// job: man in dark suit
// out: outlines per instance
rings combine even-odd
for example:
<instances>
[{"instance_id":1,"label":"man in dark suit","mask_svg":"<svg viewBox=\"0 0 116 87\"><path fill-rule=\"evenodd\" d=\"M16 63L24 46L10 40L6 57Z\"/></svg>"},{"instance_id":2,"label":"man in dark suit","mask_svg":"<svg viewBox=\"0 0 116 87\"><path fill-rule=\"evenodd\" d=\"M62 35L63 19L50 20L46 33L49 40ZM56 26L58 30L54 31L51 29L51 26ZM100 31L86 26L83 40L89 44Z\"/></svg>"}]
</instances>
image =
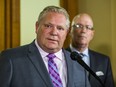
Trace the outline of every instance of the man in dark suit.
<instances>
[{"instance_id":1,"label":"man in dark suit","mask_svg":"<svg viewBox=\"0 0 116 87\"><path fill-rule=\"evenodd\" d=\"M70 23L68 14L65 9L55 6L47 6L40 14L38 20L36 23L36 32L37 36L35 40L31 43L27 45L18 47L16 48L9 49L1 52L0 57L0 87L90 87L89 81L84 72L84 69L76 62L71 60L70 56L70 52L67 51L62 48L68 32L69 30L69 25ZM48 56L49 53L49 58Z\"/></svg>"},{"instance_id":2,"label":"man in dark suit","mask_svg":"<svg viewBox=\"0 0 116 87\"><path fill-rule=\"evenodd\" d=\"M83 53L84 55L83 60L95 73L101 80L102 82L105 86L106 87L114 87L114 82L112 74L111 66L110 61L108 56L102 54L89 49L89 44L92 39L94 35L93 23L92 19L89 14L84 13L82 14L76 15L73 20L72 22L71 33L70 32L71 36L71 43L69 47L66 49L71 52L76 51L78 53ZM99 81L95 78L88 72L87 73L88 77L90 81L91 87L102 87Z\"/></svg>"}]
</instances>

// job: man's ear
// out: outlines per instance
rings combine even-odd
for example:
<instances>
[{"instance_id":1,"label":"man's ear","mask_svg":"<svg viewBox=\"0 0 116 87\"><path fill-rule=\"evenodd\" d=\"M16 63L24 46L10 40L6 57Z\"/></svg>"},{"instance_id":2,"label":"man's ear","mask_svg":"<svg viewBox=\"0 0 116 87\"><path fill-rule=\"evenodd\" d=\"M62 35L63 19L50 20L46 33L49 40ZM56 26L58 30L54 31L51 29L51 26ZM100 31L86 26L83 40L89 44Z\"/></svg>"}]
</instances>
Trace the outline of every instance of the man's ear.
<instances>
[{"instance_id":1,"label":"man's ear","mask_svg":"<svg viewBox=\"0 0 116 87\"><path fill-rule=\"evenodd\" d=\"M94 36L95 30L93 30L91 36L91 40L92 40Z\"/></svg>"},{"instance_id":2,"label":"man's ear","mask_svg":"<svg viewBox=\"0 0 116 87\"><path fill-rule=\"evenodd\" d=\"M36 29L35 31L37 34L39 25L38 20L35 24L35 29Z\"/></svg>"},{"instance_id":3,"label":"man's ear","mask_svg":"<svg viewBox=\"0 0 116 87\"><path fill-rule=\"evenodd\" d=\"M70 34L71 29L69 28L67 32L67 37L71 35Z\"/></svg>"}]
</instances>

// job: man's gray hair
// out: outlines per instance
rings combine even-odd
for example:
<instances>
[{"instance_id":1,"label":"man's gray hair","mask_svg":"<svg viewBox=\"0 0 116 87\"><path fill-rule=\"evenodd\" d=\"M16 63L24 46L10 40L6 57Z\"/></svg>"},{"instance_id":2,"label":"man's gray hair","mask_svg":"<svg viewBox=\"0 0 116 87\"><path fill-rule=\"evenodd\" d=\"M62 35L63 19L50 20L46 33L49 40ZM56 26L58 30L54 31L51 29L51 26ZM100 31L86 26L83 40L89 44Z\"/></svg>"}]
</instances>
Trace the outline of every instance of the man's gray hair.
<instances>
[{"instance_id":1,"label":"man's gray hair","mask_svg":"<svg viewBox=\"0 0 116 87\"><path fill-rule=\"evenodd\" d=\"M52 12L59 13L64 15L66 19L66 27L69 28L70 26L70 21L68 12L63 8L62 7L54 6L47 6L47 8L46 6L40 14L38 18L38 24L47 13Z\"/></svg>"}]
</instances>

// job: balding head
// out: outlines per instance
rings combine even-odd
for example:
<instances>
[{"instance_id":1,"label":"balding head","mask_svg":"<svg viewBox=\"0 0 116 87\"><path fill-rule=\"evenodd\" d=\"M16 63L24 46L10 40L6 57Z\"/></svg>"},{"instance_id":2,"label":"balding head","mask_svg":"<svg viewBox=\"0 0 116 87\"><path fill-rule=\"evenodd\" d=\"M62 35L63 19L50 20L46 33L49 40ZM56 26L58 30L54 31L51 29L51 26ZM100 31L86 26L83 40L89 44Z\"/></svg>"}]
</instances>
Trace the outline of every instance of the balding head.
<instances>
[{"instance_id":1,"label":"balding head","mask_svg":"<svg viewBox=\"0 0 116 87\"><path fill-rule=\"evenodd\" d=\"M72 25L74 25L76 22L76 24L80 22L87 22L91 24L92 28L93 26L93 21L90 15L86 13L81 13L83 14L79 14L74 17L72 21ZM83 21L83 20L84 20L85 21Z\"/></svg>"},{"instance_id":2,"label":"balding head","mask_svg":"<svg viewBox=\"0 0 116 87\"><path fill-rule=\"evenodd\" d=\"M85 50L87 48L88 48L90 42L93 38L94 34L93 25L93 21L90 15L89 15L85 13L77 15L73 18L72 24L71 31L70 35L71 33L71 42L73 47L77 49L77 50L81 52Z\"/></svg>"}]
</instances>

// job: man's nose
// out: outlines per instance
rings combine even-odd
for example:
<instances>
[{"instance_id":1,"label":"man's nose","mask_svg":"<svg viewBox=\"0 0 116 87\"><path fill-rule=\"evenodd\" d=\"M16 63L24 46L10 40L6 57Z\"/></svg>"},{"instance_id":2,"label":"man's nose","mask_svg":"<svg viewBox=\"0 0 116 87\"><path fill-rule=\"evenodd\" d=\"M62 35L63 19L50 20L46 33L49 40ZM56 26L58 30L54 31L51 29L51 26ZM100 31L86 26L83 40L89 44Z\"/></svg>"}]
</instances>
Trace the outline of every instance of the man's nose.
<instances>
[{"instance_id":1,"label":"man's nose","mask_svg":"<svg viewBox=\"0 0 116 87\"><path fill-rule=\"evenodd\" d=\"M58 28L54 27L51 29L51 33L54 35L57 35L58 30L56 29Z\"/></svg>"}]
</instances>

